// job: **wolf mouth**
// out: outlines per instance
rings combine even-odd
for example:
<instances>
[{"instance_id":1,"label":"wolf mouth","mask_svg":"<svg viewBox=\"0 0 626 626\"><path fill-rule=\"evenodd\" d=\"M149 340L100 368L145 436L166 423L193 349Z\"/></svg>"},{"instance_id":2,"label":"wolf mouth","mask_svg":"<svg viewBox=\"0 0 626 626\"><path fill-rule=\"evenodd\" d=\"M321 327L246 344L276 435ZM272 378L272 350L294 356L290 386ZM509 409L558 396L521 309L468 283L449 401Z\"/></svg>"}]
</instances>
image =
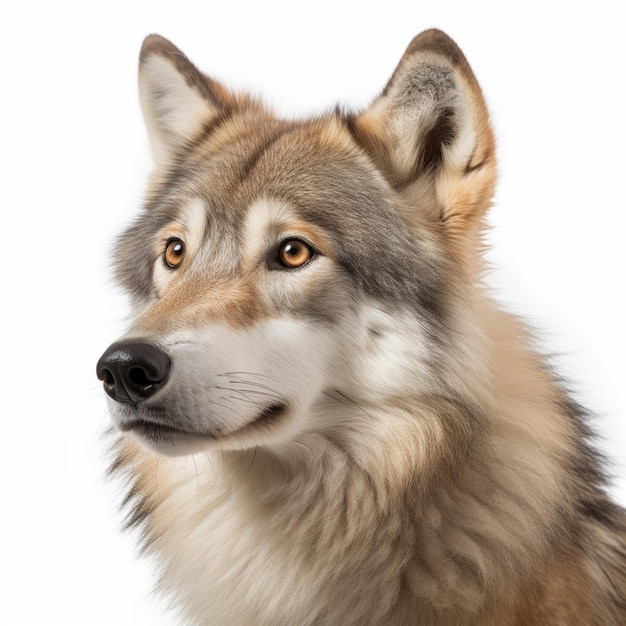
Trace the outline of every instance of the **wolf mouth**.
<instances>
[{"instance_id":1,"label":"wolf mouth","mask_svg":"<svg viewBox=\"0 0 626 626\"><path fill-rule=\"evenodd\" d=\"M247 433L255 429L260 426L271 426L280 421L281 417L286 413L288 408L286 404L282 403L278 403L269 406L263 411L252 421L245 425L241 428L231 433L225 433L228 435L235 435Z\"/></svg>"},{"instance_id":2,"label":"wolf mouth","mask_svg":"<svg viewBox=\"0 0 626 626\"><path fill-rule=\"evenodd\" d=\"M132 431L138 434L146 436L150 438L162 437L170 435L184 435L209 436L208 434L196 433L182 429L145 419L137 419L137 420L121 426L121 430L126 431Z\"/></svg>"},{"instance_id":3,"label":"wolf mouth","mask_svg":"<svg viewBox=\"0 0 626 626\"><path fill-rule=\"evenodd\" d=\"M282 403L268 406L251 421L239 428L231 432L216 431L212 433L185 429L178 426L166 423L162 410L155 415L146 415L123 422L119 425L120 429L125 432L132 432L139 437L155 445L177 442L183 443L186 439L190 441L199 439L210 440L216 440L226 437L239 436L253 432L258 428L271 426L278 421L287 411L287 405Z\"/></svg>"}]
</instances>

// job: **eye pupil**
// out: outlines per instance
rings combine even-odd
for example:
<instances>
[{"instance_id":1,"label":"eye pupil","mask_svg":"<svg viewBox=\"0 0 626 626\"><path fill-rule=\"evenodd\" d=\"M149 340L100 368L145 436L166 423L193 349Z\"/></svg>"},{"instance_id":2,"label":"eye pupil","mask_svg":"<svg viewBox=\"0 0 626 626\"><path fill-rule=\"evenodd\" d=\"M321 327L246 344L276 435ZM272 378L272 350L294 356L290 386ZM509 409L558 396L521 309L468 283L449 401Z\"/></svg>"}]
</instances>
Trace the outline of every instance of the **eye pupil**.
<instances>
[{"instance_id":1,"label":"eye pupil","mask_svg":"<svg viewBox=\"0 0 626 626\"><path fill-rule=\"evenodd\" d=\"M171 268L177 268L182 262L184 254L185 248L184 242L176 237L167 242L165 250L164 259L167 266Z\"/></svg>"},{"instance_id":2,"label":"eye pupil","mask_svg":"<svg viewBox=\"0 0 626 626\"><path fill-rule=\"evenodd\" d=\"M294 239L285 242L281 245L279 253L279 259L282 265L287 268L295 268L300 267L309 261L313 254L313 252L309 245L302 241Z\"/></svg>"}]
</instances>

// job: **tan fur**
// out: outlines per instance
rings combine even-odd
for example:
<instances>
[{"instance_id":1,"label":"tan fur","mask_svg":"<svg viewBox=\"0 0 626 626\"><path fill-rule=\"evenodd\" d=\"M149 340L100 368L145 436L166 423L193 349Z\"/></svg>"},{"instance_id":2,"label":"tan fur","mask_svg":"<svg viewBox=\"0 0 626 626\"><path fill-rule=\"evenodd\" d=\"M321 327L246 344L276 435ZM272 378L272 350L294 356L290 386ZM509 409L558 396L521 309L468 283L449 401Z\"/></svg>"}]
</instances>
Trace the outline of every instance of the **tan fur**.
<instances>
[{"instance_id":1,"label":"tan fur","mask_svg":"<svg viewBox=\"0 0 626 626\"><path fill-rule=\"evenodd\" d=\"M189 167L216 167L193 184L198 195L206 184L223 203L223 216L241 224L236 248L224 245L199 272L196 260L206 253L198 242L177 274L164 278L158 298L149 301L129 334L164 341L178 333L206 327L253 330L266 319L286 319L294 309L302 319L310 302L324 300L329 288L342 311L341 332L312 342L337 342L329 368L348 350L360 355L371 378L356 401L329 390L294 427L253 422L194 455L169 458L148 451L129 433L120 436L116 466L130 481L131 522L142 523L146 544L162 565L161 587L186 618L197 624L317 624L539 626L618 625L626 623L626 524L623 512L608 501L581 417L539 355L524 324L498 308L480 282L483 220L495 185L495 147L483 96L464 55L443 33L428 30L412 42L383 93L368 110L345 121L331 115L308 122L281 122L252 100L231 95L215 81L203 77L170 43L153 36L143 46L142 67L155 55L176 67L187 85L189 101L204 108L198 118L179 125L181 136L164 135L149 93L144 104L156 143L158 175L148 197L158 198L167 168L185 161ZM293 208L301 198L324 201L311 165L313 159L367 172L419 235L425 252L446 272L446 337L440 345L406 349L423 360L423 375L404 378L402 334L390 354L378 347L399 327L409 327L417 345L426 334L426 323L407 310L389 313L372 297L341 303L340 253L332 233L302 219ZM268 242L295 234L310 239L323 256L316 266L298 275L274 274L260 262ZM410 77L428 71L438 78L445 107L440 104ZM303 173L298 185L280 187L291 172ZM346 179L334 179L323 179L340 195ZM444 139L431 146L439 122ZM227 110L228 121L208 129ZM412 109L405 100L418 97L420 106ZM390 374L370 370L389 363ZM186 234L184 222L172 232Z\"/></svg>"},{"instance_id":2,"label":"tan fur","mask_svg":"<svg viewBox=\"0 0 626 626\"><path fill-rule=\"evenodd\" d=\"M158 328L159 333L170 332L178 328L191 329L202 325L208 318L214 321L222 321L231 326L240 328L249 326L265 314L261 299L257 296L253 283L248 281L234 285L217 282L208 284L203 281L190 279L171 287L165 296L160 299L143 315L132 326L138 334L149 334ZM208 295L213 304L207 308L206 303Z\"/></svg>"},{"instance_id":3,"label":"tan fur","mask_svg":"<svg viewBox=\"0 0 626 626\"><path fill-rule=\"evenodd\" d=\"M456 155L451 151L443 155L447 162L435 181L435 189L440 215L450 238L451 249L474 274L479 269L475 255L479 245L481 218L490 205L494 189L496 169L495 154L495 143L482 93L476 79L460 49L442 33L432 30L422 34L412 42L379 100L355 121L357 132L380 166L395 183L411 196L411 186L422 181L411 182L407 180L407 170L398 178L398 161L388 152L397 140L396 131L388 122L394 118L388 113L393 106L389 101L399 77L417 57L424 56L426 61L439 62L442 57L454 67L457 79L463 85L465 96L468 100L471 131L473 135L471 150Z\"/></svg>"}]
</instances>

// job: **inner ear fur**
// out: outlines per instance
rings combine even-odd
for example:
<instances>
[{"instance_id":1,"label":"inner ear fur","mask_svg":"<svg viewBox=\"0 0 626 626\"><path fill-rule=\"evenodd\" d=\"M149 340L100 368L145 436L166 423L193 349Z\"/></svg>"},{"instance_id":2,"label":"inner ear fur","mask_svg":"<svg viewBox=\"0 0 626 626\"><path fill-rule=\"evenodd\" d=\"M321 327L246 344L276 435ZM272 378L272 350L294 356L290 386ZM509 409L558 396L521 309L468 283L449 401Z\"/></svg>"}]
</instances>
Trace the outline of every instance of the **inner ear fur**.
<instances>
[{"instance_id":1,"label":"inner ear fur","mask_svg":"<svg viewBox=\"0 0 626 626\"><path fill-rule=\"evenodd\" d=\"M234 98L222 85L201 73L175 45L159 35L150 35L143 41L139 64L139 83L140 101L150 140L154 160L157 165L170 165L181 158L205 128L232 106Z\"/></svg>"},{"instance_id":2,"label":"inner ear fur","mask_svg":"<svg viewBox=\"0 0 626 626\"><path fill-rule=\"evenodd\" d=\"M424 190L426 185L433 191L437 206L437 215L452 239L465 240L480 229L480 219L490 205L496 179L495 144L484 99L477 81L461 50L445 33L430 29L420 34L412 41L379 98L363 113L354 120L355 134L376 164L394 187L410 195L412 189Z\"/></svg>"}]
</instances>

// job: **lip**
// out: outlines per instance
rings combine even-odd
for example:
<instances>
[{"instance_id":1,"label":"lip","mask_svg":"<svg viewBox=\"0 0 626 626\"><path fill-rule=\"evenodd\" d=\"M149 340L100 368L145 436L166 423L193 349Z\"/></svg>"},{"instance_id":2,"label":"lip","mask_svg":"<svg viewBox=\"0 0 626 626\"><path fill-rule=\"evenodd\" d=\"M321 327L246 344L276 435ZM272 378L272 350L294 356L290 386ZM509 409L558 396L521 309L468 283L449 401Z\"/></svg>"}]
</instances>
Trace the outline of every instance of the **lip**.
<instances>
[{"instance_id":1,"label":"lip","mask_svg":"<svg viewBox=\"0 0 626 626\"><path fill-rule=\"evenodd\" d=\"M231 433L225 433L224 436L240 436L256 430L260 427L270 427L277 423L286 412L288 408L286 404L281 403L269 406L264 410L252 421Z\"/></svg>"},{"instance_id":2,"label":"lip","mask_svg":"<svg viewBox=\"0 0 626 626\"><path fill-rule=\"evenodd\" d=\"M193 435L200 436L210 436L191 432L147 419L139 419L120 425L121 431L131 431L145 436L151 438L170 436L189 436Z\"/></svg>"},{"instance_id":3,"label":"lip","mask_svg":"<svg viewBox=\"0 0 626 626\"><path fill-rule=\"evenodd\" d=\"M194 453L205 449L214 443L234 441L239 448L250 437L254 437L277 424L286 413L288 408L286 404L275 404L266 408L254 419L243 426L231 432L224 432L206 433L186 430L169 424L166 411L160 410L148 411L142 410L140 415L126 416L118 421L118 427L121 431L132 433L151 449L169 456Z\"/></svg>"},{"instance_id":4,"label":"lip","mask_svg":"<svg viewBox=\"0 0 626 626\"><path fill-rule=\"evenodd\" d=\"M143 444L154 452L168 456L176 456L198 452L206 448L214 438L211 434L196 433L170 426L161 422L142 417L117 424L121 431L131 433Z\"/></svg>"}]
</instances>

